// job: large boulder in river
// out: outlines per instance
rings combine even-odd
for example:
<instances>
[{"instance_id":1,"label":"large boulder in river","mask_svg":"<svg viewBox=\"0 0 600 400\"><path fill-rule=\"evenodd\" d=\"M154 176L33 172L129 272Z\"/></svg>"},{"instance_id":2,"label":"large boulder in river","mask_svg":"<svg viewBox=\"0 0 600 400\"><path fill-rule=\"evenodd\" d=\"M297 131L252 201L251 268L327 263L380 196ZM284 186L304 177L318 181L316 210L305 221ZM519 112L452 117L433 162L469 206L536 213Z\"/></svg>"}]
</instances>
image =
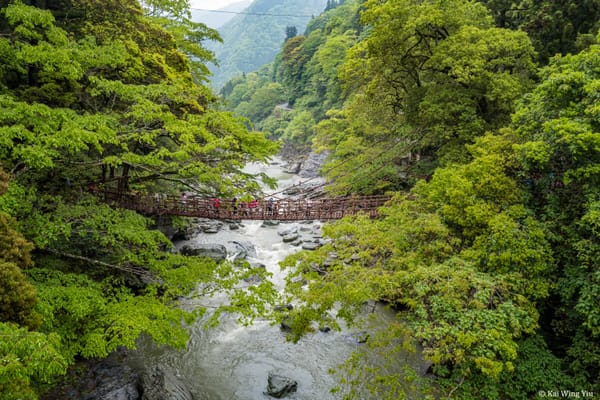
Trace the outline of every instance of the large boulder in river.
<instances>
[{"instance_id":1,"label":"large boulder in river","mask_svg":"<svg viewBox=\"0 0 600 400\"><path fill-rule=\"evenodd\" d=\"M288 395L289 393L296 392L298 385L296 381L292 379L285 376L269 372L268 377L267 394L272 397L278 398L282 398Z\"/></svg>"},{"instance_id":2,"label":"large boulder in river","mask_svg":"<svg viewBox=\"0 0 600 400\"><path fill-rule=\"evenodd\" d=\"M235 254L237 259L244 259L248 257L256 257L257 255L256 249L253 243L249 241L243 240L238 240L234 241L230 241L231 246L230 253Z\"/></svg>"},{"instance_id":3,"label":"large boulder in river","mask_svg":"<svg viewBox=\"0 0 600 400\"><path fill-rule=\"evenodd\" d=\"M217 260L217 261L225 259L227 255L227 251L225 246L220 244L194 244L193 246L187 245L183 246L180 250L180 253L184 255L191 256L208 257Z\"/></svg>"},{"instance_id":4,"label":"large boulder in river","mask_svg":"<svg viewBox=\"0 0 600 400\"><path fill-rule=\"evenodd\" d=\"M193 400L193 396L189 389L181 380L177 378L174 372L164 366L155 366L146 370L142 376L142 400Z\"/></svg>"}]
</instances>

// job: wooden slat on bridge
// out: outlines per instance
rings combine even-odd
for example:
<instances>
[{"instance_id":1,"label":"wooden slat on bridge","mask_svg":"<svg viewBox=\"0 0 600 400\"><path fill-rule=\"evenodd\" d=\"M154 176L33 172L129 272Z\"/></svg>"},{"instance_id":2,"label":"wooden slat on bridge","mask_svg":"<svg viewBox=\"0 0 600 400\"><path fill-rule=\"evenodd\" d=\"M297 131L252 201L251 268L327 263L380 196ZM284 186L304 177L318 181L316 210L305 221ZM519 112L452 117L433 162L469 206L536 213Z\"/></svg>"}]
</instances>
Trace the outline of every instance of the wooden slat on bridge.
<instances>
[{"instance_id":1,"label":"wooden slat on bridge","mask_svg":"<svg viewBox=\"0 0 600 400\"><path fill-rule=\"evenodd\" d=\"M338 219L361 212L373 218L378 216L378 208L391 198L387 196L372 196L310 199L281 199L275 200L271 203L268 199L257 200L252 208L251 203L229 200L221 200L218 209L214 204L214 199L208 199L195 196L182 197L161 195L125 194L119 195L115 193L105 192L103 194L106 201L119 207L134 210L146 215L167 215L215 219L250 220L276 220L287 221L310 220L329 220Z\"/></svg>"}]
</instances>

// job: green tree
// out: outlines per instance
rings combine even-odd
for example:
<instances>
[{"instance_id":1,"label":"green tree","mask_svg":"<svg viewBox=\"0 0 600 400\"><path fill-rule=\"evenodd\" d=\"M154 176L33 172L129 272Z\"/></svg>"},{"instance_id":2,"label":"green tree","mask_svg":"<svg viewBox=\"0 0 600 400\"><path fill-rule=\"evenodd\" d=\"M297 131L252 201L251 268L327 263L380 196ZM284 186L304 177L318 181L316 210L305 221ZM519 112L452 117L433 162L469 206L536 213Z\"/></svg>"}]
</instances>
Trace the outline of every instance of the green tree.
<instances>
[{"instance_id":1,"label":"green tree","mask_svg":"<svg viewBox=\"0 0 600 400\"><path fill-rule=\"evenodd\" d=\"M8 215L0 210L0 320L4 322L12 322L35 330L40 324L40 317L34 310L37 300L35 289L27 280L22 270L31 267L32 263L31 255L32 245L18 231L16 222ZM0 197L7 191L8 176L0 169Z\"/></svg>"},{"instance_id":2,"label":"green tree","mask_svg":"<svg viewBox=\"0 0 600 400\"><path fill-rule=\"evenodd\" d=\"M310 144L310 139L313 135L313 131L315 122L310 112L306 111L302 111L294 116L285 130L283 138L294 143L307 145Z\"/></svg>"},{"instance_id":3,"label":"green tree","mask_svg":"<svg viewBox=\"0 0 600 400\"><path fill-rule=\"evenodd\" d=\"M519 342L539 328L537 303L549 296L553 260L545 226L534 219L523 205L527 194L511 174L519 163L512 150L513 142L510 137L484 136L469 148L474 161L438 169L429 183L422 181L414 188L411 197L398 195L382 210L383 218L375 222L365 217L340 222L326 227L325 232L334 242L310 254L299 253L286 260L286 265L297 267L287 283L291 293L303 303L291 313L295 335L313 329L312 321L330 324L328 312L354 322L364 302L373 299L384 300L397 312L397 324L385 325L381 346L400 346L390 353L390 363L403 346L422 345L422 356L431 363L436 382L423 382L422 391L433 385L444 396L468 399L495 398L504 390L503 376L511 376L518 361ZM359 375L371 370L377 377L372 388L381 399L410 394L410 374L391 375L367 363L363 372L353 371ZM308 282L308 291L302 287L303 280ZM481 381L488 382L485 386L474 384Z\"/></svg>"},{"instance_id":4,"label":"green tree","mask_svg":"<svg viewBox=\"0 0 600 400\"><path fill-rule=\"evenodd\" d=\"M285 41L296 36L298 32L296 27L294 26L287 26L286 29L286 36Z\"/></svg>"},{"instance_id":5,"label":"green tree","mask_svg":"<svg viewBox=\"0 0 600 400\"><path fill-rule=\"evenodd\" d=\"M46 335L36 332L32 332L9 323L0 322L0 355L3 359L0 363L0 395L7 400L36 400L37 396L31 385L32 379L41 382L48 382L55 376L66 372L67 364L62 355L58 350L58 335Z\"/></svg>"},{"instance_id":6,"label":"green tree","mask_svg":"<svg viewBox=\"0 0 600 400\"><path fill-rule=\"evenodd\" d=\"M344 114L352 128L343 135L331 135L324 130L319 142L333 151L333 163L347 166L330 175L333 179L364 164L368 167L362 171L366 179L355 180L357 184L342 179L334 190L338 192L356 191L365 192L365 187L383 188L409 186L419 177L430 175L436 165L468 161L470 156L464 147L487 131L499 128L509 121L514 101L529 88L535 66L533 62L534 52L526 34L494 28L486 9L481 5L468 1L445 2L437 1L415 2L409 0L383 3L365 2L362 23L369 28L359 42L349 50L340 71L348 99L344 105ZM368 155L361 151L365 147L371 149Z\"/></svg>"},{"instance_id":7,"label":"green tree","mask_svg":"<svg viewBox=\"0 0 600 400\"><path fill-rule=\"evenodd\" d=\"M136 338L144 332L160 343L181 346L187 339L185 325L201 313L188 313L178 307L177 299L193 290L198 282L208 282L232 292L232 302L225 308L248 320L266 309L259 299L275 295L268 283L251 291L236 292L234 282L261 271L203 259L171 254L169 240L152 228L153 221L131 212L112 208L87 193L87 185L103 183L105 188L172 191L192 187L202 192L228 193L259 188L256 179L241 170L247 161L267 159L277 148L261 134L248 131L244 120L216 109L217 98L193 76L195 70L185 53L196 54L183 20L170 26L163 20L146 17L136 1L81 1L50 3L47 10L12 1L0 10L0 163L10 176L9 186L1 175L0 217L2 292L0 310L3 319L42 331L28 335L34 342L52 342L48 355L58 354L59 367L49 367L45 358L37 354L23 361L21 352L3 351L1 367L13 368L20 376L14 382L18 390L7 384L1 389L17 398L35 396L29 387L61 371L77 357L101 357L120 346L134 347ZM154 2L160 7L177 6L175 2ZM10 330L23 337L21 328L11 325ZM2 337L0 347L9 347ZM211 35L199 29L197 35Z\"/></svg>"},{"instance_id":8,"label":"green tree","mask_svg":"<svg viewBox=\"0 0 600 400\"><path fill-rule=\"evenodd\" d=\"M600 130L597 122L599 110L597 96L600 81L597 44L579 54L555 58L541 72L542 81L531 94L525 97L514 117L514 129L520 142L515 148L522 166L522 178L528 185L530 196L529 204L550 229L558 268L551 302L543 309L548 331L552 332L550 346L554 351L567 354L572 373L583 383L600 382L600 350L598 338L600 331L599 304L597 294L600 287L598 214L600 178Z\"/></svg>"},{"instance_id":9,"label":"green tree","mask_svg":"<svg viewBox=\"0 0 600 400\"><path fill-rule=\"evenodd\" d=\"M492 12L498 26L507 28L524 30L529 35L538 53L538 57L543 64L547 64L550 58L558 54L565 55L569 53L575 53L583 49L592 42L599 27L598 22L600 18L600 3L596 0L568 1L542 0L524 0L518 1L496 0L481 0Z\"/></svg>"}]
</instances>

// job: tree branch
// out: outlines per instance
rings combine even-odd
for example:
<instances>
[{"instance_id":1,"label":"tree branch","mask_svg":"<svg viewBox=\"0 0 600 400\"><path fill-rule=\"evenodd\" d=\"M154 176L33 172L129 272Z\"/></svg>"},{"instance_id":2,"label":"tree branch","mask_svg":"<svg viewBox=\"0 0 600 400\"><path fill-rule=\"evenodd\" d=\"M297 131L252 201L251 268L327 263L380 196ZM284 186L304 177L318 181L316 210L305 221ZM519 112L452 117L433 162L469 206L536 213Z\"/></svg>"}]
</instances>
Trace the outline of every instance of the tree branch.
<instances>
[{"instance_id":1,"label":"tree branch","mask_svg":"<svg viewBox=\"0 0 600 400\"><path fill-rule=\"evenodd\" d=\"M153 278L153 275L148 271L144 269L119 265L111 264L83 256L73 254L59 251L54 249L46 248L41 250L63 257L87 262L92 264L97 265L130 273L142 276Z\"/></svg>"}]
</instances>

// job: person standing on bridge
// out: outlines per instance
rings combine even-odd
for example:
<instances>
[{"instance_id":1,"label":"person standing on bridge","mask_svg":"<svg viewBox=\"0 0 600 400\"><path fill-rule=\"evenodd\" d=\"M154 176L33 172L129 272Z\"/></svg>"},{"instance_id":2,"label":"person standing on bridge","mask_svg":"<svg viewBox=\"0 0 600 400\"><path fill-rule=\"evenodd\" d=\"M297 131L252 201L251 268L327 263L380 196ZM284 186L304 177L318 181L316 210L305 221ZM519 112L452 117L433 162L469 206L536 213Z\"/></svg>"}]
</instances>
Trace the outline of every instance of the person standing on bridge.
<instances>
[{"instance_id":1,"label":"person standing on bridge","mask_svg":"<svg viewBox=\"0 0 600 400\"><path fill-rule=\"evenodd\" d=\"M233 214L237 214L238 203L238 199L239 198L235 197L231 200L231 205L233 212Z\"/></svg>"},{"instance_id":2,"label":"person standing on bridge","mask_svg":"<svg viewBox=\"0 0 600 400\"><path fill-rule=\"evenodd\" d=\"M187 197L187 193L185 192L183 192L181 196L181 207L183 211L186 209Z\"/></svg>"},{"instance_id":3,"label":"person standing on bridge","mask_svg":"<svg viewBox=\"0 0 600 400\"><path fill-rule=\"evenodd\" d=\"M258 202L257 200L253 198L248 204L249 210L252 214L253 213L255 212L257 207L258 207Z\"/></svg>"},{"instance_id":4,"label":"person standing on bridge","mask_svg":"<svg viewBox=\"0 0 600 400\"><path fill-rule=\"evenodd\" d=\"M267 204L267 210L269 214L273 214L273 210L274 200L272 197L268 199Z\"/></svg>"},{"instance_id":5,"label":"person standing on bridge","mask_svg":"<svg viewBox=\"0 0 600 400\"><path fill-rule=\"evenodd\" d=\"M220 199L218 198L214 198L213 201L213 208L215 212L215 214L218 218L219 215Z\"/></svg>"}]
</instances>

